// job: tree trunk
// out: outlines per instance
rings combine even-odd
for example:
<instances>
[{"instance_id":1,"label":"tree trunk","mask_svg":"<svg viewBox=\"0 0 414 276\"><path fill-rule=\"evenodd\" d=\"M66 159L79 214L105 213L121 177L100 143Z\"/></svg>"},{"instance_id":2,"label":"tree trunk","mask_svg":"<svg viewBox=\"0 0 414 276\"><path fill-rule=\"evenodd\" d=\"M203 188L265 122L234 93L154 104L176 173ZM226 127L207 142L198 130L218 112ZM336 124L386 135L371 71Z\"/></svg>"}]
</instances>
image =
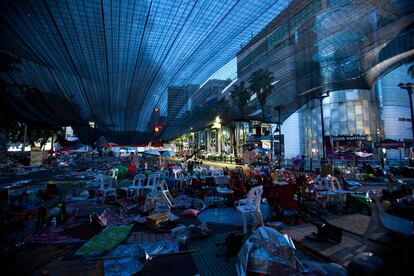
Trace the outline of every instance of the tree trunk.
<instances>
[{"instance_id":1,"label":"tree trunk","mask_svg":"<svg viewBox=\"0 0 414 276\"><path fill-rule=\"evenodd\" d=\"M269 124L270 128L270 133L271 149L271 157L270 161L271 165L273 165L274 155L274 144L273 131L272 126L273 125Z\"/></svg>"},{"instance_id":2,"label":"tree trunk","mask_svg":"<svg viewBox=\"0 0 414 276\"><path fill-rule=\"evenodd\" d=\"M25 124L24 132L24 136L22 150L23 152L25 149L26 144L27 142L27 133L28 135L27 130L27 124Z\"/></svg>"},{"instance_id":3,"label":"tree trunk","mask_svg":"<svg viewBox=\"0 0 414 276\"><path fill-rule=\"evenodd\" d=\"M6 160L8 160L7 159L8 139L9 135L8 131L0 129L0 161L2 162Z\"/></svg>"},{"instance_id":4,"label":"tree trunk","mask_svg":"<svg viewBox=\"0 0 414 276\"><path fill-rule=\"evenodd\" d=\"M54 150L54 134L52 134L51 139L51 153L53 156Z\"/></svg>"},{"instance_id":5,"label":"tree trunk","mask_svg":"<svg viewBox=\"0 0 414 276\"><path fill-rule=\"evenodd\" d=\"M237 146L236 131L235 122L233 122L232 125L233 147L233 153L236 159L238 157L237 150Z\"/></svg>"}]
</instances>

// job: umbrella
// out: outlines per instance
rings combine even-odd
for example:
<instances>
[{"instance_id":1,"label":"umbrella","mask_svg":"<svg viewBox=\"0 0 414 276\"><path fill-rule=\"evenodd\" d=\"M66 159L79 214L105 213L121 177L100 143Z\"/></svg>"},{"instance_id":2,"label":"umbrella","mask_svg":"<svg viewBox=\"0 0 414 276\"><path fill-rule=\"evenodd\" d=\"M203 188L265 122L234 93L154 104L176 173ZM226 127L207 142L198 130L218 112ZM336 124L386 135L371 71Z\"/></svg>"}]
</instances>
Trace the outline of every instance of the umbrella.
<instances>
[{"instance_id":1,"label":"umbrella","mask_svg":"<svg viewBox=\"0 0 414 276\"><path fill-rule=\"evenodd\" d=\"M263 148L255 148L253 151L260 153L267 153L268 150L267 150Z\"/></svg>"},{"instance_id":2,"label":"umbrella","mask_svg":"<svg viewBox=\"0 0 414 276\"><path fill-rule=\"evenodd\" d=\"M148 155L157 156L159 157L159 164L161 168L161 154L158 150L150 149L145 151L144 150L144 154Z\"/></svg>"},{"instance_id":3,"label":"umbrella","mask_svg":"<svg viewBox=\"0 0 414 276\"><path fill-rule=\"evenodd\" d=\"M144 151L144 154L150 155L159 156L161 155L159 151L157 150L149 149L151 150L148 150Z\"/></svg>"},{"instance_id":4,"label":"umbrella","mask_svg":"<svg viewBox=\"0 0 414 276\"><path fill-rule=\"evenodd\" d=\"M69 152L89 152L93 150L92 147L88 146L89 145L85 145L75 150L69 150Z\"/></svg>"},{"instance_id":5,"label":"umbrella","mask_svg":"<svg viewBox=\"0 0 414 276\"><path fill-rule=\"evenodd\" d=\"M162 153L162 156L167 157L175 156L177 154L175 153L176 152L166 151Z\"/></svg>"},{"instance_id":6,"label":"umbrella","mask_svg":"<svg viewBox=\"0 0 414 276\"><path fill-rule=\"evenodd\" d=\"M371 156L373 156L373 153L359 152L353 152L358 156L364 158Z\"/></svg>"}]
</instances>

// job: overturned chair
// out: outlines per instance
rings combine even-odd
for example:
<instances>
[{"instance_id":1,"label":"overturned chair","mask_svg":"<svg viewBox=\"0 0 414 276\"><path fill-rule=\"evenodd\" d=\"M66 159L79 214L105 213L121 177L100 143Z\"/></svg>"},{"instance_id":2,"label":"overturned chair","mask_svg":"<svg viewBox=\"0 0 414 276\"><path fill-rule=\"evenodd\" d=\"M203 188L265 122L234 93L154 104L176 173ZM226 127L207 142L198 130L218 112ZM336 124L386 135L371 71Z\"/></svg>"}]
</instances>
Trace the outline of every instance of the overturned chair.
<instances>
[{"instance_id":1,"label":"overturned chair","mask_svg":"<svg viewBox=\"0 0 414 276\"><path fill-rule=\"evenodd\" d=\"M372 214L371 219L367 228L364 234L364 239L368 240L371 234L380 231L384 231L396 234L407 237L414 237L414 229L413 222L396 216L390 215L386 213L381 202L377 195L376 195L371 191L367 194L370 200L369 202L372 210Z\"/></svg>"},{"instance_id":2,"label":"overturned chair","mask_svg":"<svg viewBox=\"0 0 414 276\"><path fill-rule=\"evenodd\" d=\"M161 205L166 207L170 209L171 208L175 205L175 201L168 189L168 188L167 184L165 180L162 180L158 185L156 190L153 191L147 194L147 195L144 206L144 212L148 211L157 207L157 205Z\"/></svg>"}]
</instances>

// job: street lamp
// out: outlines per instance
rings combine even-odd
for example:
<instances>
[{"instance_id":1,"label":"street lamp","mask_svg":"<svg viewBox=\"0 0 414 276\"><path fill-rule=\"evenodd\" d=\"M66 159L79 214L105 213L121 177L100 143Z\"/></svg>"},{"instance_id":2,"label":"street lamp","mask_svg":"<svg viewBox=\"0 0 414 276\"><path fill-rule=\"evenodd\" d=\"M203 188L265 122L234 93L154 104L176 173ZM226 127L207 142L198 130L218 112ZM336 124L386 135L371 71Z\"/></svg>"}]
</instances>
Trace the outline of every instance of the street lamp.
<instances>
[{"instance_id":1,"label":"street lamp","mask_svg":"<svg viewBox=\"0 0 414 276\"><path fill-rule=\"evenodd\" d=\"M414 143L414 128L413 111L413 104L412 97L414 86L414 84L412 83L400 83L399 82L398 87L407 91L409 98L410 108L410 112L412 128L412 137ZM411 147L412 149L412 144ZM411 160L411 155L410 158Z\"/></svg>"},{"instance_id":2,"label":"street lamp","mask_svg":"<svg viewBox=\"0 0 414 276\"><path fill-rule=\"evenodd\" d=\"M320 106L321 122L322 141L322 151L321 166L322 168L322 163L327 163L326 157L326 153L325 134L324 122L323 107L323 99L329 96L329 91L327 91L318 97L318 98L320 102Z\"/></svg>"},{"instance_id":3,"label":"street lamp","mask_svg":"<svg viewBox=\"0 0 414 276\"><path fill-rule=\"evenodd\" d=\"M279 134L279 157L281 160L282 156L282 143L281 126L282 126L281 121L281 111L284 106L282 105L278 105L273 108L277 111L278 116L278 120L277 125L275 132L278 132Z\"/></svg>"}]
</instances>

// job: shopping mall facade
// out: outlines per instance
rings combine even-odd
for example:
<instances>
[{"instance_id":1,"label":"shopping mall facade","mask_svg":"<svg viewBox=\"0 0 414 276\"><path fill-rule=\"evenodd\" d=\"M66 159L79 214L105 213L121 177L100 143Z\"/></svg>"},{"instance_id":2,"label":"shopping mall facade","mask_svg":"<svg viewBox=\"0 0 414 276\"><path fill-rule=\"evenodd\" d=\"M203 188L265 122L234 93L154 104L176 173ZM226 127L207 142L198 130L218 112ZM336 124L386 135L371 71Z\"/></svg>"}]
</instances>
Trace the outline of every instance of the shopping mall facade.
<instances>
[{"instance_id":1,"label":"shopping mall facade","mask_svg":"<svg viewBox=\"0 0 414 276\"><path fill-rule=\"evenodd\" d=\"M245 82L248 87L251 74L260 69L270 71L274 77L273 88L266 101L266 105L262 111L253 94L246 108L245 120L223 120L218 116L211 121L208 127L193 133L183 149L205 149L209 154L234 154L233 144L237 145L238 156L249 145L271 149L272 142L275 157L281 154L286 160L300 154L318 161L323 155L323 139L325 139L325 152L327 157L337 159L354 159L348 152L358 151L371 154L376 158L398 159L408 157L410 143L412 139L411 120L408 94L397 86L400 82L412 82L406 71L412 59L414 41L411 15L413 7L403 0L395 4L401 16L397 16L387 9L386 1L371 3L364 1L332 0L294 1L261 32L239 51L237 58L237 71L238 79L234 84ZM375 147L377 142L405 142L405 148L398 144L392 148ZM324 135L322 134L321 113L321 103L323 108ZM281 109L281 119L277 116L276 107ZM261 126L260 121L267 122Z\"/></svg>"}]
</instances>

